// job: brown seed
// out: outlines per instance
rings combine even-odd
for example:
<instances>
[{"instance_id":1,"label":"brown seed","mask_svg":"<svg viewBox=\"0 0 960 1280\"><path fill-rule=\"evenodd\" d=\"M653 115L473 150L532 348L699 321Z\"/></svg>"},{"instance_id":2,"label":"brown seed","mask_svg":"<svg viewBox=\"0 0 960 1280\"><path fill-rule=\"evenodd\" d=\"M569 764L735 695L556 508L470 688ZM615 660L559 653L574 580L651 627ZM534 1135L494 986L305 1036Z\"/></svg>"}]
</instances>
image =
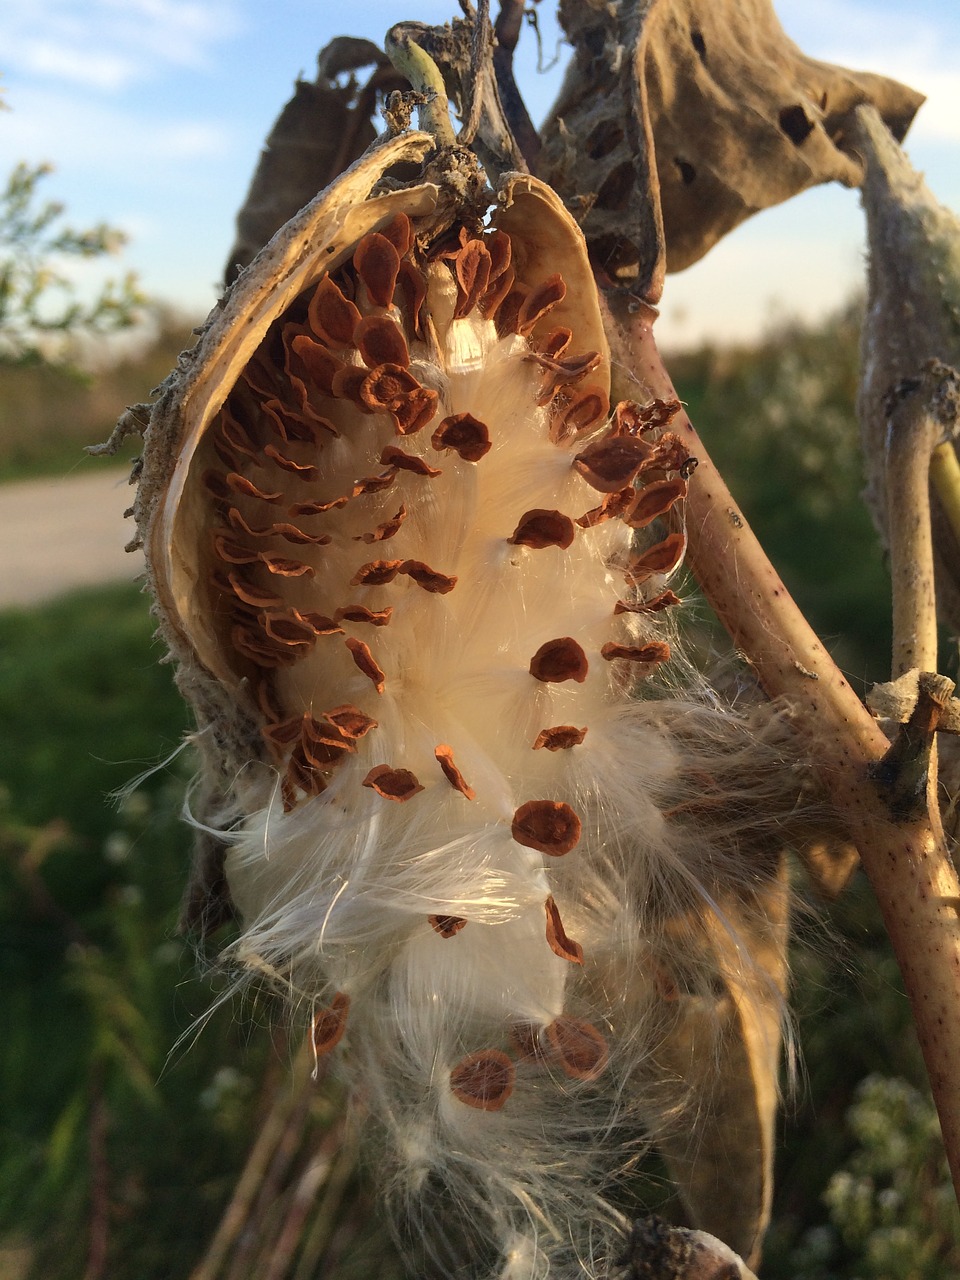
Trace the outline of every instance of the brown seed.
<instances>
[{"instance_id":1,"label":"brown seed","mask_svg":"<svg viewBox=\"0 0 960 1280\"><path fill-rule=\"evenodd\" d=\"M376 586L388 584L393 581L402 568L405 562L400 560L389 560L379 559L367 563L361 566L350 581L350 585Z\"/></svg>"},{"instance_id":2,"label":"brown seed","mask_svg":"<svg viewBox=\"0 0 960 1280\"><path fill-rule=\"evenodd\" d=\"M632 436L607 436L591 444L574 458L573 466L593 488L605 493L613 493L631 484L645 460L651 456L654 447Z\"/></svg>"},{"instance_id":3,"label":"brown seed","mask_svg":"<svg viewBox=\"0 0 960 1280\"><path fill-rule=\"evenodd\" d=\"M401 260L398 282L403 301L403 306L410 328L417 337L423 337L422 320L422 307L426 297L427 290L426 281L421 271L408 259Z\"/></svg>"},{"instance_id":4,"label":"brown seed","mask_svg":"<svg viewBox=\"0 0 960 1280\"><path fill-rule=\"evenodd\" d=\"M546 919L546 939L552 951L561 958L577 964L583 964L583 949L580 944L572 940L566 935L558 907L552 895L549 895L545 901Z\"/></svg>"},{"instance_id":5,"label":"brown seed","mask_svg":"<svg viewBox=\"0 0 960 1280\"><path fill-rule=\"evenodd\" d=\"M281 608L284 603L283 598L274 591L268 588L263 588L243 578L238 574L232 572L227 574L227 580L235 595L243 602L257 608Z\"/></svg>"},{"instance_id":6,"label":"brown seed","mask_svg":"<svg viewBox=\"0 0 960 1280\"><path fill-rule=\"evenodd\" d=\"M379 459L381 464L388 465L426 477L434 478L442 474L442 470L430 466L423 458L408 454L396 446L391 445L384 448Z\"/></svg>"},{"instance_id":7,"label":"brown seed","mask_svg":"<svg viewBox=\"0 0 960 1280\"><path fill-rule=\"evenodd\" d=\"M314 1050L319 1056L325 1054L334 1048L343 1036L350 1007L350 998L345 993L336 992L330 1005L317 1010L312 1021L312 1042Z\"/></svg>"},{"instance_id":8,"label":"brown seed","mask_svg":"<svg viewBox=\"0 0 960 1280\"><path fill-rule=\"evenodd\" d=\"M587 733L587 727L579 728L569 725L562 725L543 729L538 736L533 745L533 750L544 749L555 751L569 749L582 743Z\"/></svg>"},{"instance_id":9,"label":"brown seed","mask_svg":"<svg viewBox=\"0 0 960 1280\"><path fill-rule=\"evenodd\" d=\"M372 412L385 412L403 404L406 398L412 393L422 389L420 383L408 369L398 363L384 363L365 375L360 391L360 399Z\"/></svg>"},{"instance_id":10,"label":"brown seed","mask_svg":"<svg viewBox=\"0 0 960 1280\"><path fill-rule=\"evenodd\" d=\"M400 255L394 245L384 234L370 233L361 240L353 257L353 264L374 305L386 308L392 303L396 282L400 267Z\"/></svg>"},{"instance_id":11,"label":"brown seed","mask_svg":"<svg viewBox=\"0 0 960 1280\"><path fill-rule=\"evenodd\" d=\"M578 816L570 806L564 802L545 800L533 800L521 805L515 812L511 829L513 838L520 844L552 856L562 856L571 851L579 842L583 826Z\"/></svg>"},{"instance_id":12,"label":"brown seed","mask_svg":"<svg viewBox=\"0 0 960 1280\"><path fill-rule=\"evenodd\" d=\"M602 1074L609 1060L609 1052L606 1040L600 1031L590 1023L580 1019L561 1015L545 1028L544 1035L552 1055L556 1058L561 1068L569 1077L585 1081L592 1081Z\"/></svg>"},{"instance_id":13,"label":"brown seed","mask_svg":"<svg viewBox=\"0 0 960 1280\"><path fill-rule=\"evenodd\" d=\"M439 392L421 386L394 404L390 411L398 434L405 436L415 434L430 423L436 413L439 400Z\"/></svg>"},{"instance_id":14,"label":"brown seed","mask_svg":"<svg viewBox=\"0 0 960 1280\"><path fill-rule=\"evenodd\" d=\"M467 783L459 769L454 762L452 748L446 744L440 744L435 749L435 756L444 774L451 785L469 800L474 800L477 792Z\"/></svg>"},{"instance_id":15,"label":"brown seed","mask_svg":"<svg viewBox=\"0 0 960 1280\"><path fill-rule=\"evenodd\" d=\"M636 490L631 486L627 486L607 495L597 507L593 508L577 519L575 523L579 526L585 528L593 527L609 519L618 517L628 510L636 496Z\"/></svg>"},{"instance_id":16,"label":"brown seed","mask_svg":"<svg viewBox=\"0 0 960 1280\"><path fill-rule=\"evenodd\" d=\"M300 646L313 646L317 637L317 633L313 626L308 622L295 610L266 609L258 617L267 635L280 644Z\"/></svg>"},{"instance_id":17,"label":"brown seed","mask_svg":"<svg viewBox=\"0 0 960 1280\"><path fill-rule=\"evenodd\" d=\"M566 297L566 286L560 274L555 274L542 282L526 295L519 307L517 317L517 332L524 336L528 336L540 320Z\"/></svg>"},{"instance_id":18,"label":"brown seed","mask_svg":"<svg viewBox=\"0 0 960 1280\"><path fill-rule=\"evenodd\" d=\"M365 494L382 492L392 486L396 478L397 472L395 468L390 467L385 472L369 476L355 482L352 492L353 498Z\"/></svg>"},{"instance_id":19,"label":"brown seed","mask_svg":"<svg viewBox=\"0 0 960 1280\"><path fill-rule=\"evenodd\" d=\"M323 514L332 510L342 508L350 499L346 496L341 496L330 500L299 503L293 504L289 509L289 514L296 516L309 516Z\"/></svg>"},{"instance_id":20,"label":"brown seed","mask_svg":"<svg viewBox=\"0 0 960 1280\"><path fill-rule=\"evenodd\" d=\"M469 412L447 416L432 435L432 444L438 451L448 449L455 451L464 460L477 462L490 450L491 444L488 427Z\"/></svg>"},{"instance_id":21,"label":"brown seed","mask_svg":"<svg viewBox=\"0 0 960 1280\"><path fill-rule=\"evenodd\" d=\"M588 661L582 647L571 637L561 637L543 643L531 659L529 667L530 674L540 681L547 683L558 683L571 680L581 683L585 682L588 671Z\"/></svg>"},{"instance_id":22,"label":"brown seed","mask_svg":"<svg viewBox=\"0 0 960 1280\"><path fill-rule=\"evenodd\" d=\"M284 754L284 749L292 745L300 740L303 716L296 716L280 722L264 725L261 729L261 735L280 755Z\"/></svg>"},{"instance_id":23,"label":"brown seed","mask_svg":"<svg viewBox=\"0 0 960 1280\"><path fill-rule=\"evenodd\" d=\"M247 478L235 472L229 472L226 477L226 484L231 493L252 497L270 503L279 502L283 496L281 492L270 492L262 490Z\"/></svg>"},{"instance_id":24,"label":"brown seed","mask_svg":"<svg viewBox=\"0 0 960 1280\"><path fill-rule=\"evenodd\" d=\"M413 245L414 237L413 227L409 216L403 212L399 212L385 225L379 229L379 233L393 244L401 258L410 251Z\"/></svg>"},{"instance_id":25,"label":"brown seed","mask_svg":"<svg viewBox=\"0 0 960 1280\"><path fill-rule=\"evenodd\" d=\"M335 634L342 634L343 630L334 619L316 611L306 610L300 610L299 617L309 625L317 636Z\"/></svg>"},{"instance_id":26,"label":"brown seed","mask_svg":"<svg viewBox=\"0 0 960 1280\"><path fill-rule=\"evenodd\" d=\"M575 526L571 518L557 510L535 509L525 512L508 542L517 545L522 545L537 549L553 546L565 549L572 544L575 534Z\"/></svg>"},{"instance_id":27,"label":"brown seed","mask_svg":"<svg viewBox=\"0 0 960 1280\"><path fill-rule=\"evenodd\" d=\"M384 798L400 803L406 802L424 790L417 777L409 770L402 768L394 769L387 764L372 767L361 784L374 790Z\"/></svg>"},{"instance_id":28,"label":"brown seed","mask_svg":"<svg viewBox=\"0 0 960 1280\"><path fill-rule=\"evenodd\" d=\"M665 642L656 641L640 646L632 646L609 642L603 645L601 649L601 656L608 661L612 661L620 659L640 663L655 664L667 662L670 657L670 646Z\"/></svg>"},{"instance_id":29,"label":"brown seed","mask_svg":"<svg viewBox=\"0 0 960 1280\"><path fill-rule=\"evenodd\" d=\"M333 346L348 347L353 345L353 333L360 319L360 312L354 303L346 298L338 285L328 276L322 279L314 291L308 306L308 324L316 336Z\"/></svg>"},{"instance_id":30,"label":"brown seed","mask_svg":"<svg viewBox=\"0 0 960 1280\"><path fill-rule=\"evenodd\" d=\"M317 468L309 464L301 464L283 454L273 444L266 444L262 453L282 469L303 480L312 482L319 479L320 473Z\"/></svg>"},{"instance_id":31,"label":"brown seed","mask_svg":"<svg viewBox=\"0 0 960 1280\"><path fill-rule=\"evenodd\" d=\"M385 674L374 659L370 649L365 643L350 636L346 641L346 646L351 653L355 663L362 673L368 677L374 685L378 693L382 694L385 687Z\"/></svg>"},{"instance_id":32,"label":"brown seed","mask_svg":"<svg viewBox=\"0 0 960 1280\"><path fill-rule=\"evenodd\" d=\"M401 505L394 517L378 525L373 531L355 536L354 540L362 541L369 544L390 539L398 532L407 514L405 506Z\"/></svg>"},{"instance_id":33,"label":"brown seed","mask_svg":"<svg viewBox=\"0 0 960 1280\"><path fill-rule=\"evenodd\" d=\"M658 612L681 603L680 599L672 590L665 590L650 600L627 602L618 599L614 608L614 614L618 615L626 612L639 613Z\"/></svg>"},{"instance_id":34,"label":"brown seed","mask_svg":"<svg viewBox=\"0 0 960 1280\"><path fill-rule=\"evenodd\" d=\"M445 939L453 937L463 929L467 923L467 919L457 916L432 914L427 917L431 927Z\"/></svg>"},{"instance_id":35,"label":"brown seed","mask_svg":"<svg viewBox=\"0 0 960 1280\"><path fill-rule=\"evenodd\" d=\"M673 533L661 542L655 545L639 556L630 561L625 573L627 583L632 586L638 586L654 574L667 572L676 567L683 555L685 547L685 536L681 533Z\"/></svg>"},{"instance_id":36,"label":"brown seed","mask_svg":"<svg viewBox=\"0 0 960 1280\"><path fill-rule=\"evenodd\" d=\"M295 559L273 555L265 552L259 552L258 557L271 574L284 577L313 577L315 573L313 566Z\"/></svg>"},{"instance_id":37,"label":"brown seed","mask_svg":"<svg viewBox=\"0 0 960 1280\"><path fill-rule=\"evenodd\" d=\"M510 1038L511 1044L519 1059L524 1062L530 1062L543 1063L545 1059L544 1051L541 1042L541 1029L538 1024L531 1022L520 1022L512 1025L510 1032Z\"/></svg>"},{"instance_id":38,"label":"brown seed","mask_svg":"<svg viewBox=\"0 0 960 1280\"><path fill-rule=\"evenodd\" d=\"M513 1090L515 1081L515 1067L509 1057L500 1050L484 1050L464 1057L450 1072L450 1087L455 1097L469 1107L487 1111L497 1111L503 1107Z\"/></svg>"},{"instance_id":39,"label":"brown seed","mask_svg":"<svg viewBox=\"0 0 960 1280\"><path fill-rule=\"evenodd\" d=\"M436 594L446 594L453 590L458 580L456 576L449 576L433 569L420 560L404 560L400 566L399 572L410 577L425 591Z\"/></svg>"},{"instance_id":40,"label":"brown seed","mask_svg":"<svg viewBox=\"0 0 960 1280\"><path fill-rule=\"evenodd\" d=\"M410 362L409 352L405 338L399 326L388 316L373 315L362 318L354 331L353 340L368 368L373 369L384 364L391 364L407 368Z\"/></svg>"},{"instance_id":41,"label":"brown seed","mask_svg":"<svg viewBox=\"0 0 960 1280\"><path fill-rule=\"evenodd\" d=\"M252 564L258 561L259 553L245 546L226 533L218 531L213 538L215 555L228 563L239 565Z\"/></svg>"},{"instance_id":42,"label":"brown seed","mask_svg":"<svg viewBox=\"0 0 960 1280\"><path fill-rule=\"evenodd\" d=\"M629 513L624 516L625 523L630 527L636 529L645 527L664 514L679 500L686 496L687 486L685 481L680 477L655 481L639 491L635 502Z\"/></svg>"},{"instance_id":43,"label":"brown seed","mask_svg":"<svg viewBox=\"0 0 960 1280\"><path fill-rule=\"evenodd\" d=\"M393 607L388 607L382 610L374 611L362 605L349 605L336 609L334 616L336 622L346 621L354 623L363 623L378 626L384 626L389 624L393 611Z\"/></svg>"},{"instance_id":44,"label":"brown seed","mask_svg":"<svg viewBox=\"0 0 960 1280\"><path fill-rule=\"evenodd\" d=\"M355 739L363 737L370 731L378 726L378 722L351 704L343 704L323 713L322 718L335 725L343 736Z\"/></svg>"},{"instance_id":45,"label":"brown seed","mask_svg":"<svg viewBox=\"0 0 960 1280\"><path fill-rule=\"evenodd\" d=\"M455 272L458 284L458 298L454 313L455 318L462 318L475 308L480 298L487 290L490 279L492 264L490 254L485 244L480 240L471 240L463 247L454 260Z\"/></svg>"}]
</instances>

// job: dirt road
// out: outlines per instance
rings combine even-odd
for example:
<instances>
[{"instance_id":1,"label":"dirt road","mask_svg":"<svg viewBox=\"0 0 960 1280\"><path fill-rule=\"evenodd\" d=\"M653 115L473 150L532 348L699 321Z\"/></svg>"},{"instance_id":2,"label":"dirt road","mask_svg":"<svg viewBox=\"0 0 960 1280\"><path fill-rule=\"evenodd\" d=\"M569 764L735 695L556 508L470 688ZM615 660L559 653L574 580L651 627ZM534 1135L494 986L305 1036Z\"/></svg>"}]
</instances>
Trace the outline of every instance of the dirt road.
<instances>
[{"instance_id":1,"label":"dirt road","mask_svg":"<svg viewBox=\"0 0 960 1280\"><path fill-rule=\"evenodd\" d=\"M125 554L123 546L135 534L132 521L122 519L122 513L132 502L133 491L128 485L128 469L92 462L77 475L0 485L0 607L36 604L71 589L134 578L143 568L142 553Z\"/></svg>"}]
</instances>

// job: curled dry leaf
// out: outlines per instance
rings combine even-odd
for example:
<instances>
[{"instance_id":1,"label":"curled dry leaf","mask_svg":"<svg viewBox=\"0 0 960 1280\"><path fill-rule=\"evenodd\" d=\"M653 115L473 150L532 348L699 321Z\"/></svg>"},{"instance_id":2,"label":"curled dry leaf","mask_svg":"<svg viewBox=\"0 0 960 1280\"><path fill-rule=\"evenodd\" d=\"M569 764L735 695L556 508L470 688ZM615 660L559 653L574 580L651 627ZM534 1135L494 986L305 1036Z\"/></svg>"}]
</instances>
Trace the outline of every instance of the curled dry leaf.
<instances>
[{"instance_id":1,"label":"curled dry leaf","mask_svg":"<svg viewBox=\"0 0 960 1280\"><path fill-rule=\"evenodd\" d=\"M851 143L852 110L860 103L874 103L891 132L902 139L923 97L897 82L810 59L785 35L768 0L619 0L561 0L560 18L576 52L560 96L547 122L537 171L562 193L583 227L594 259L605 272L655 303L659 298L664 270L679 271L702 257L714 243L748 217L819 183L833 180L858 185L863 170Z\"/></svg>"}]
</instances>

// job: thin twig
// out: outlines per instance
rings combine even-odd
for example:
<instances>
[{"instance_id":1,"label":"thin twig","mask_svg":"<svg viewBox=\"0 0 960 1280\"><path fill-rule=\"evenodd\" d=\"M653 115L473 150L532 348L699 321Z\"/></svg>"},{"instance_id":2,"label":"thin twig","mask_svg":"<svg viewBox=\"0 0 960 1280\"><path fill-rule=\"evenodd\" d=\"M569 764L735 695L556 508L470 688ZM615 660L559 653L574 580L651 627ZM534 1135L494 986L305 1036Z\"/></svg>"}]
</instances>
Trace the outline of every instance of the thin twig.
<instances>
[{"instance_id":1,"label":"thin twig","mask_svg":"<svg viewBox=\"0 0 960 1280\"><path fill-rule=\"evenodd\" d=\"M311 1086L312 1057L304 1045L294 1065L290 1085L277 1090L229 1203L205 1256L191 1274L190 1280L216 1280L231 1249L247 1223L265 1176L282 1138L291 1113L295 1108L303 1088Z\"/></svg>"},{"instance_id":2,"label":"thin twig","mask_svg":"<svg viewBox=\"0 0 960 1280\"><path fill-rule=\"evenodd\" d=\"M513 74L513 56L519 39L525 7L525 0L503 0L495 27L495 45L493 55L493 63L498 91L506 120L515 141L529 168L533 170L542 145L539 134L530 117Z\"/></svg>"},{"instance_id":3,"label":"thin twig","mask_svg":"<svg viewBox=\"0 0 960 1280\"><path fill-rule=\"evenodd\" d=\"M912 1006L956 1190L960 1191L960 929L955 903L960 902L960 885L941 835L929 816L897 822L871 772L890 744L842 676L786 590L738 508L686 415L681 415L670 424L699 462L688 496L689 564L706 596L734 642L754 666L767 695L790 701L797 730L834 806L846 824L874 889ZM653 310L621 295L611 295L608 305L617 395L637 396L624 370L632 369L651 395L675 399L675 393L652 336Z\"/></svg>"},{"instance_id":4,"label":"thin twig","mask_svg":"<svg viewBox=\"0 0 960 1280\"><path fill-rule=\"evenodd\" d=\"M928 673L937 671L937 636L934 562L930 502L930 464L934 448L942 442L943 428L930 411L927 380L922 376L894 388L887 399L886 463L887 497L893 608L893 639L892 680L915 668Z\"/></svg>"}]
</instances>

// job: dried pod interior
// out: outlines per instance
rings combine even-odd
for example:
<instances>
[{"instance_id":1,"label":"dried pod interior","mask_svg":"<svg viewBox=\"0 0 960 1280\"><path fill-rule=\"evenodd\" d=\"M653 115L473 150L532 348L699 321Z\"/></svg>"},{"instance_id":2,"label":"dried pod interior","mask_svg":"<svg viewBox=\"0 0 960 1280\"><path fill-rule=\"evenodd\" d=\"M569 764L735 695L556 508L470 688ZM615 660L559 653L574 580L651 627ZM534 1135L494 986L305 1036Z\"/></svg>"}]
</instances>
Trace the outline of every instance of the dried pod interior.
<instances>
[{"instance_id":1,"label":"dried pod interior","mask_svg":"<svg viewBox=\"0 0 960 1280\"><path fill-rule=\"evenodd\" d=\"M665 922L718 898L714 885L734 868L742 832L711 844L677 817L701 774L672 744L655 704L632 699L633 682L670 664L668 576L681 560L688 455L667 428L673 405L609 402L609 358L582 236L551 191L530 177L506 180L489 210L439 194L430 182L364 201L353 170L243 276L188 372L157 407L140 508L163 623L198 713L225 834L227 884L245 926L234 957L283 978L312 1021L318 1054L340 1046L389 1138L382 1161L428 1204L439 1181L504 1248L563 1253L571 1222L621 1221L600 1194L599 1145L566 1143L567 1126L598 1133L629 1110L632 1135L681 1103L677 1089L654 1105L636 1086L683 1000L665 1001L647 957ZM718 961L702 959L689 999L714 998ZM538 1216L554 1244L535 1244ZM608 1174L628 1158L613 1144Z\"/></svg>"}]
</instances>

